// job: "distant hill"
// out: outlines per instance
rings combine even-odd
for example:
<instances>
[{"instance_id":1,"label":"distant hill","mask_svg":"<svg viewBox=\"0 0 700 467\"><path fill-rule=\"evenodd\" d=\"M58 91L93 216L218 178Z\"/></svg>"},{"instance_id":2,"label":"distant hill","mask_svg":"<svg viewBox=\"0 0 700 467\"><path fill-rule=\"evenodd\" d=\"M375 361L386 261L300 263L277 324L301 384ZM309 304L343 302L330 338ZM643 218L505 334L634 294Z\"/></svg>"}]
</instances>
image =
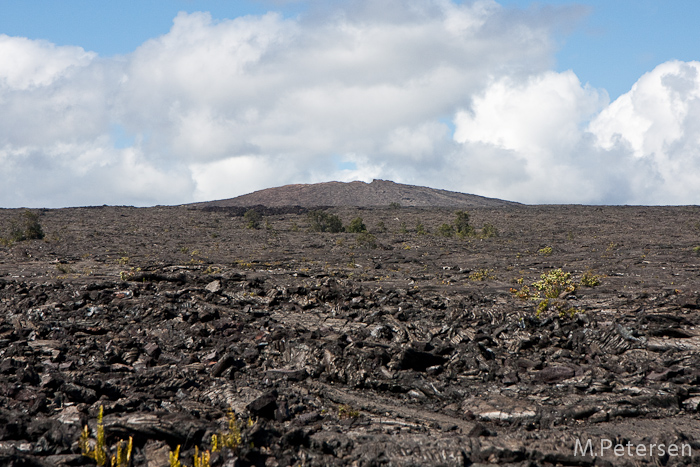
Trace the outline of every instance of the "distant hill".
<instances>
[{"instance_id":1,"label":"distant hill","mask_svg":"<svg viewBox=\"0 0 700 467\"><path fill-rule=\"evenodd\" d=\"M518 205L519 203L450 191L403 184L382 180L374 180L370 183L358 181L348 182L329 182L313 184L296 184L266 189L229 199L192 204L192 206L205 208L218 207L240 207L261 205L270 207L293 206L311 207L324 206L357 206L361 207L386 206L396 202L405 207L447 207L460 208L483 207L501 207Z\"/></svg>"}]
</instances>

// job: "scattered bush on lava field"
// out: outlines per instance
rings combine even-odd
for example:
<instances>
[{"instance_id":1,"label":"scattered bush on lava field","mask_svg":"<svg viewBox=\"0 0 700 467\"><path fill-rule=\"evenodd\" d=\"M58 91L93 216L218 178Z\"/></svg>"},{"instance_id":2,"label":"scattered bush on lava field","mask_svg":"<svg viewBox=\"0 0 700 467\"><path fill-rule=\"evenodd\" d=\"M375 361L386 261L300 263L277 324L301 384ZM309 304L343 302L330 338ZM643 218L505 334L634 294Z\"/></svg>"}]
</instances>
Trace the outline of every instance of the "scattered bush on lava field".
<instances>
[{"instance_id":1,"label":"scattered bush on lava field","mask_svg":"<svg viewBox=\"0 0 700 467\"><path fill-rule=\"evenodd\" d=\"M579 283L574 282L571 277L571 273L565 272L560 268L541 274L540 280L533 282L530 286L524 285L519 289L511 288L510 291L514 296L523 300L532 300L538 302L535 309L537 318L549 310L557 311L560 317L568 316L573 317L579 310L569 306L566 300L566 296L575 292L580 285L587 287L593 287L599 285L601 276L597 275L590 271L587 271L583 274Z\"/></svg>"},{"instance_id":2,"label":"scattered bush on lava field","mask_svg":"<svg viewBox=\"0 0 700 467\"><path fill-rule=\"evenodd\" d=\"M337 233L345 231L341 219L336 215L318 210L308 212L308 217L310 224L309 230L316 232L324 232Z\"/></svg>"},{"instance_id":3,"label":"scattered bush on lava field","mask_svg":"<svg viewBox=\"0 0 700 467\"><path fill-rule=\"evenodd\" d=\"M492 269L480 269L473 272L469 275L469 280L477 282L477 281L496 280L496 277Z\"/></svg>"},{"instance_id":4,"label":"scattered bush on lava field","mask_svg":"<svg viewBox=\"0 0 700 467\"><path fill-rule=\"evenodd\" d=\"M552 247L546 246L548 247L544 247L538 250L538 254L541 256L551 256L553 252L553 251Z\"/></svg>"},{"instance_id":5,"label":"scattered bush on lava field","mask_svg":"<svg viewBox=\"0 0 700 467\"><path fill-rule=\"evenodd\" d=\"M470 237L475 235L475 231L473 227L469 224L470 217L468 212L464 211L456 211L455 214L454 227L457 234L460 238Z\"/></svg>"},{"instance_id":6,"label":"scattered bush on lava field","mask_svg":"<svg viewBox=\"0 0 700 467\"><path fill-rule=\"evenodd\" d=\"M375 235L369 233L365 231L359 234L356 239L356 243L359 248L370 249L377 249L378 245Z\"/></svg>"},{"instance_id":7,"label":"scattered bush on lava field","mask_svg":"<svg viewBox=\"0 0 700 467\"><path fill-rule=\"evenodd\" d=\"M484 238L489 238L498 237L499 233L495 226L489 223L486 223L482 228L479 237Z\"/></svg>"},{"instance_id":8,"label":"scattered bush on lava field","mask_svg":"<svg viewBox=\"0 0 700 467\"><path fill-rule=\"evenodd\" d=\"M361 217L356 217L351 221L346 230L347 232L352 233L360 233L367 232L367 228L363 221Z\"/></svg>"},{"instance_id":9,"label":"scattered bush on lava field","mask_svg":"<svg viewBox=\"0 0 700 467\"><path fill-rule=\"evenodd\" d=\"M260 222L262 218L261 214L256 211L252 209L245 211L244 218L246 222L246 227L249 229L258 229L260 226Z\"/></svg>"},{"instance_id":10,"label":"scattered bush on lava field","mask_svg":"<svg viewBox=\"0 0 700 467\"><path fill-rule=\"evenodd\" d=\"M454 234L454 229L452 225L450 224L444 223L438 227L437 231L438 235L445 237L452 237Z\"/></svg>"},{"instance_id":11,"label":"scattered bush on lava field","mask_svg":"<svg viewBox=\"0 0 700 467\"><path fill-rule=\"evenodd\" d=\"M0 245L9 246L16 242L37 239L44 239L44 234L43 229L39 221L39 215L36 213L29 210L24 210L12 219L10 225L10 231L7 237L0 238Z\"/></svg>"}]
</instances>

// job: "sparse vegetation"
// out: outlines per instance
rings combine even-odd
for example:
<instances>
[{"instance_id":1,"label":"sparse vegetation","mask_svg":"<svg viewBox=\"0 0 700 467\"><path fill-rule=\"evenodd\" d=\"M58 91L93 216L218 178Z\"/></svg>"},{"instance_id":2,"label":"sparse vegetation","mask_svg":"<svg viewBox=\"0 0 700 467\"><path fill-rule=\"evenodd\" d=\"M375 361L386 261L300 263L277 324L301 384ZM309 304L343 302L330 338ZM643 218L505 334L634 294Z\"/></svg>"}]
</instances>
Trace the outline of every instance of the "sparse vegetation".
<instances>
[{"instance_id":1,"label":"sparse vegetation","mask_svg":"<svg viewBox=\"0 0 700 467\"><path fill-rule=\"evenodd\" d=\"M324 232L337 233L345 231L341 219L336 215L317 210L308 212L308 217L310 224L309 230L317 232Z\"/></svg>"},{"instance_id":2,"label":"sparse vegetation","mask_svg":"<svg viewBox=\"0 0 700 467\"><path fill-rule=\"evenodd\" d=\"M79 446L83 455L94 460L98 466L106 465L108 457L108 449L106 445L103 418L103 406L100 406L97 421L96 439L94 441L90 440L90 432L89 427L85 425L80 437ZM127 467L130 462L133 444L133 439L129 436L129 441L119 440L116 446L116 454L111 456L111 467Z\"/></svg>"},{"instance_id":3,"label":"sparse vegetation","mask_svg":"<svg viewBox=\"0 0 700 467\"><path fill-rule=\"evenodd\" d=\"M469 223L470 218L468 212L464 211L456 211L455 215L456 217L454 223L455 230L458 236L462 238L474 236L474 229Z\"/></svg>"},{"instance_id":4,"label":"sparse vegetation","mask_svg":"<svg viewBox=\"0 0 700 467\"><path fill-rule=\"evenodd\" d=\"M391 202L389 205L390 208L393 209L399 209L401 206L401 204L397 202Z\"/></svg>"},{"instance_id":5,"label":"sparse vegetation","mask_svg":"<svg viewBox=\"0 0 700 467\"><path fill-rule=\"evenodd\" d=\"M238 449L242 443L241 424L232 409L227 410L228 430L226 433L213 434L211 439L212 449L213 452L221 451L219 450L226 448L234 451ZM249 419L248 423L252 426L252 420Z\"/></svg>"},{"instance_id":6,"label":"sparse vegetation","mask_svg":"<svg viewBox=\"0 0 700 467\"><path fill-rule=\"evenodd\" d=\"M498 231L495 226L489 223L485 223L481 230L480 238L490 238L497 237L498 235Z\"/></svg>"},{"instance_id":7,"label":"sparse vegetation","mask_svg":"<svg viewBox=\"0 0 700 467\"><path fill-rule=\"evenodd\" d=\"M235 452L239 449L243 442L241 430L244 424L238 419L232 409L227 410L228 430L224 433L213 434L211 438L211 450L202 451L202 453L196 445L193 461L193 467L209 467L211 460L211 453L221 451L225 448ZM169 467L187 467L179 461L181 445L178 445L175 450L169 453ZM249 417L245 425L251 427L256 423Z\"/></svg>"},{"instance_id":8,"label":"sparse vegetation","mask_svg":"<svg viewBox=\"0 0 700 467\"><path fill-rule=\"evenodd\" d=\"M424 225L420 222L418 222L416 226L416 233L419 235L424 235L428 232L425 229Z\"/></svg>"},{"instance_id":9,"label":"sparse vegetation","mask_svg":"<svg viewBox=\"0 0 700 467\"><path fill-rule=\"evenodd\" d=\"M246 222L246 227L249 229L257 229L260 227L260 223L262 218L261 214L251 208L244 213L244 218Z\"/></svg>"},{"instance_id":10,"label":"sparse vegetation","mask_svg":"<svg viewBox=\"0 0 700 467\"><path fill-rule=\"evenodd\" d=\"M361 248L372 249L376 249L378 246L377 241L375 235L369 233L365 231L359 234L356 239L357 246Z\"/></svg>"},{"instance_id":11,"label":"sparse vegetation","mask_svg":"<svg viewBox=\"0 0 700 467\"><path fill-rule=\"evenodd\" d=\"M573 293L576 289L576 284L571 279L571 273L565 272L561 268L542 274L540 280L532 283L532 286L539 291L543 293L546 298L556 298L565 293Z\"/></svg>"},{"instance_id":12,"label":"sparse vegetation","mask_svg":"<svg viewBox=\"0 0 700 467\"><path fill-rule=\"evenodd\" d=\"M546 246L548 247L544 247L538 250L538 254L541 256L551 256L553 252L553 251L552 247Z\"/></svg>"},{"instance_id":13,"label":"sparse vegetation","mask_svg":"<svg viewBox=\"0 0 700 467\"><path fill-rule=\"evenodd\" d=\"M545 311L553 309L557 311L560 317L572 317L580 311L569 306L566 300L566 295L574 293L580 284L587 287L593 287L600 284L600 276L588 271L582 275L580 283L575 283L571 278L571 273L565 272L560 268L541 274L540 280L533 282L530 286L524 285L519 289L511 288L510 292L516 297L523 300L533 300L538 301L536 308L536 316L540 317Z\"/></svg>"},{"instance_id":14,"label":"sparse vegetation","mask_svg":"<svg viewBox=\"0 0 700 467\"><path fill-rule=\"evenodd\" d=\"M358 233L367 232L367 229L361 217L356 217L351 221L346 230L351 233Z\"/></svg>"},{"instance_id":15,"label":"sparse vegetation","mask_svg":"<svg viewBox=\"0 0 700 467\"><path fill-rule=\"evenodd\" d=\"M438 235L445 237L452 237L454 234L454 229L452 225L450 224L444 223L438 227L437 231Z\"/></svg>"},{"instance_id":16,"label":"sparse vegetation","mask_svg":"<svg viewBox=\"0 0 700 467\"><path fill-rule=\"evenodd\" d=\"M495 280L496 278L493 269L480 269L473 272L469 275L469 280L474 281L478 281Z\"/></svg>"},{"instance_id":17,"label":"sparse vegetation","mask_svg":"<svg viewBox=\"0 0 700 467\"><path fill-rule=\"evenodd\" d=\"M44 234L43 229L39 221L39 215L36 213L29 210L24 210L12 219L10 225L10 231L7 237L0 238L0 245L9 246L16 242L20 242L26 240L43 239L45 235Z\"/></svg>"},{"instance_id":18,"label":"sparse vegetation","mask_svg":"<svg viewBox=\"0 0 700 467\"><path fill-rule=\"evenodd\" d=\"M360 417L360 412L348 405L341 405L338 409L338 418L343 419L352 419Z\"/></svg>"},{"instance_id":19,"label":"sparse vegetation","mask_svg":"<svg viewBox=\"0 0 700 467\"><path fill-rule=\"evenodd\" d=\"M693 248L693 252L697 255L700 255L700 246L697 246Z\"/></svg>"},{"instance_id":20,"label":"sparse vegetation","mask_svg":"<svg viewBox=\"0 0 700 467\"><path fill-rule=\"evenodd\" d=\"M587 287L594 287L600 285L600 283L602 276L595 274L590 270L583 273L580 280L580 285Z\"/></svg>"}]
</instances>

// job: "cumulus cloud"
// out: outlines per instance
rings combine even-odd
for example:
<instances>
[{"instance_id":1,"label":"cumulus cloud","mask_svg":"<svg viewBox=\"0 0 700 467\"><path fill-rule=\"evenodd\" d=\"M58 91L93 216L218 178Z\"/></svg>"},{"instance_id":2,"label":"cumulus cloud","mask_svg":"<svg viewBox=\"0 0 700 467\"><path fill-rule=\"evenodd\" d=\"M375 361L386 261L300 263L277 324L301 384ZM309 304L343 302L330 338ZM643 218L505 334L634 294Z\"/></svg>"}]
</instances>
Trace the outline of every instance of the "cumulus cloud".
<instances>
[{"instance_id":1,"label":"cumulus cloud","mask_svg":"<svg viewBox=\"0 0 700 467\"><path fill-rule=\"evenodd\" d=\"M5 206L55 206L97 204L170 204L229 197L280 184L382 178L527 202L642 203L696 202L700 198L691 169L699 163L694 151L700 134L697 95L700 81L697 63L668 62L640 79L630 92L609 105L607 94L581 83L573 71L554 73L552 32L582 13L576 8L531 10L518 15L490 0L458 3L448 0L358 0L315 4L297 18L285 18L275 13L216 21L208 13L178 14L169 33L147 41L130 54L105 59L77 47L59 47L42 41L0 36L0 203Z\"/></svg>"}]
</instances>

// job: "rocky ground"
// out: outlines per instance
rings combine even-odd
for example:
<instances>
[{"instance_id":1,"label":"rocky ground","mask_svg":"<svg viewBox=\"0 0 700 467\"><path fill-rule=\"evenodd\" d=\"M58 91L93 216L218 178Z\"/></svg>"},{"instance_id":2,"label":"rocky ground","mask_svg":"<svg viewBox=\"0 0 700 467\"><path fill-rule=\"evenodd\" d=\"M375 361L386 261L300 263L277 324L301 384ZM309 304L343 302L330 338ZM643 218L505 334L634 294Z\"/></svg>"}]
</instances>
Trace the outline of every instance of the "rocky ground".
<instances>
[{"instance_id":1,"label":"rocky ground","mask_svg":"<svg viewBox=\"0 0 700 467\"><path fill-rule=\"evenodd\" d=\"M211 449L211 434L228 432L227 411L232 408L241 424L241 444L212 454L211 465L319 466L430 465L700 465L700 255L700 207L621 207L533 206L471 209L471 225L494 224L500 236L492 238L437 236L438 227L455 219L452 209L333 208L346 224L359 215L373 235L309 232L305 209L265 210L260 229L248 229L241 209L201 210L185 206L144 208L116 207L78 208L41 211L39 219L46 237L0 247L0 465L95 465L95 461L81 454L78 441L85 423L95 438L97 414L103 406L107 447L133 436L132 466L165 466L179 444L181 463L192 466L194 451ZM541 302L519 298L513 294L560 267L576 282L599 275L601 284L560 293L538 317L534 308ZM7 228L19 211L0 210L0 229ZM623 455L599 448L607 443L623 446ZM595 456L575 451L590 440Z\"/></svg>"}]
</instances>

